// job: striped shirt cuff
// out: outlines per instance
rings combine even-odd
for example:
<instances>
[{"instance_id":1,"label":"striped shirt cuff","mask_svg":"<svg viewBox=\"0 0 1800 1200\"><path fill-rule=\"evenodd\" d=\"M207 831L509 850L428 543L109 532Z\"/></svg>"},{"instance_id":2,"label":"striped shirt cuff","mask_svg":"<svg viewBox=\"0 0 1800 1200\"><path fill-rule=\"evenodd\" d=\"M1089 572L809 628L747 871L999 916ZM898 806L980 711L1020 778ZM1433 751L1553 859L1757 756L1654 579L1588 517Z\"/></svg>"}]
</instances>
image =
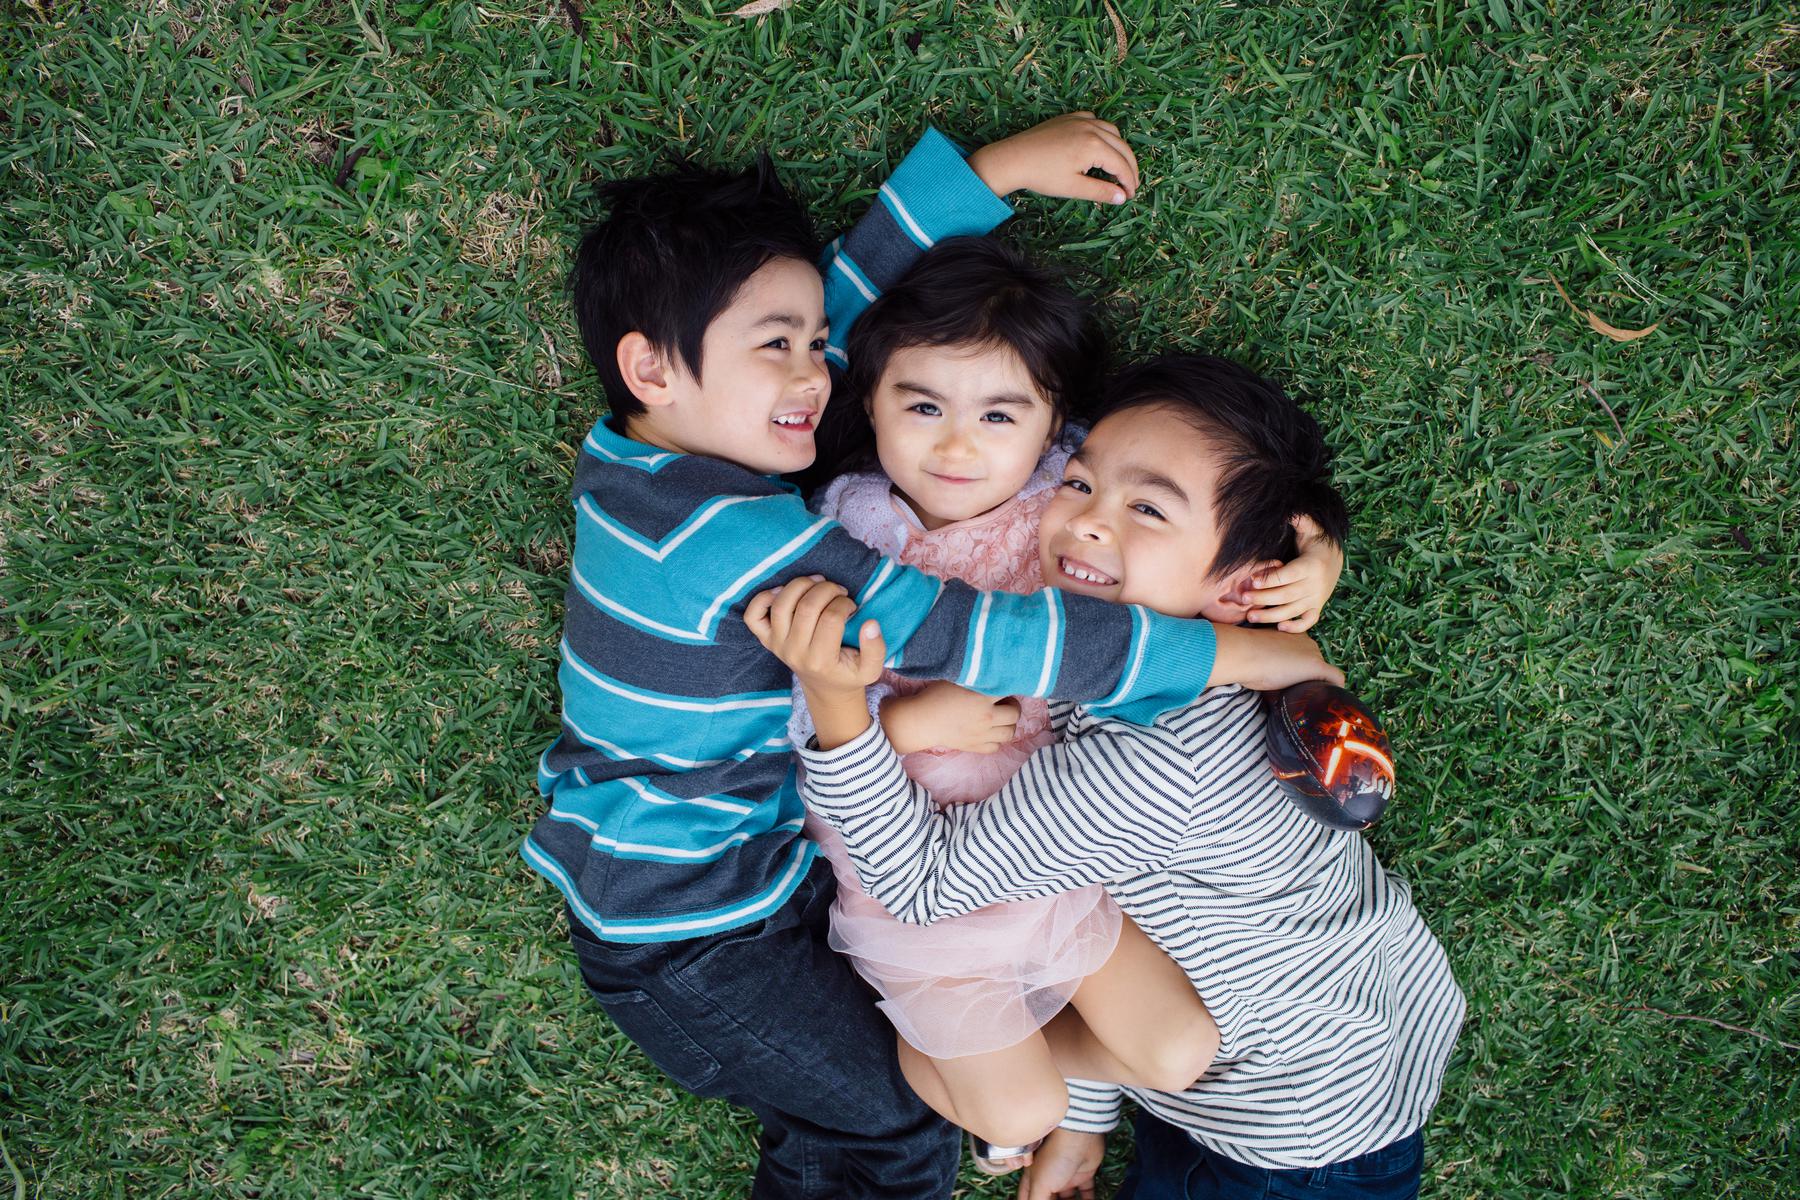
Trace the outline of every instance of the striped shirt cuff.
<instances>
[{"instance_id":1,"label":"striped shirt cuff","mask_svg":"<svg viewBox=\"0 0 1800 1200\"><path fill-rule=\"evenodd\" d=\"M803 768L803 794L808 807L830 818L843 818L887 809L910 794L910 783L897 756L877 720L864 733L831 751L822 751L808 746L797 749Z\"/></svg>"},{"instance_id":2,"label":"striped shirt cuff","mask_svg":"<svg viewBox=\"0 0 1800 1200\"><path fill-rule=\"evenodd\" d=\"M911 237L925 248L946 237L984 234L1011 217L1013 206L993 192L968 165L960 148L934 127L929 127L880 191L881 198Z\"/></svg>"},{"instance_id":3,"label":"striped shirt cuff","mask_svg":"<svg viewBox=\"0 0 1800 1200\"><path fill-rule=\"evenodd\" d=\"M1119 1123L1123 1092L1117 1084L1069 1078L1066 1082L1069 1096L1068 1111L1058 1127L1075 1132L1105 1134L1116 1128Z\"/></svg>"}]
</instances>

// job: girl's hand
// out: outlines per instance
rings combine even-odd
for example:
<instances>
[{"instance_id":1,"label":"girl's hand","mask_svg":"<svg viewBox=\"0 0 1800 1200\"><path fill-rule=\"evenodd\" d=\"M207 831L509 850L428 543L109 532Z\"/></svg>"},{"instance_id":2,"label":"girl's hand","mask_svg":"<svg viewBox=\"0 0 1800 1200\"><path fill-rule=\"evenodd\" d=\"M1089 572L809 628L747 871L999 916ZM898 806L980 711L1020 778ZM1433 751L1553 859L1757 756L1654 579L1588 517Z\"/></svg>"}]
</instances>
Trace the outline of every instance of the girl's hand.
<instances>
[{"instance_id":1,"label":"girl's hand","mask_svg":"<svg viewBox=\"0 0 1800 1200\"><path fill-rule=\"evenodd\" d=\"M1293 519L1299 550L1297 557L1286 564L1273 564L1252 579L1254 606L1247 615L1247 621L1260 624L1276 624L1278 629L1292 633L1304 632L1315 624L1339 580L1345 562L1342 547L1327 537L1311 518L1300 516Z\"/></svg>"},{"instance_id":2,"label":"girl's hand","mask_svg":"<svg viewBox=\"0 0 1800 1200\"><path fill-rule=\"evenodd\" d=\"M1020 1180L1017 1200L1095 1200L1094 1177L1104 1158L1105 1135L1076 1132L1058 1127L1053 1130L1034 1153Z\"/></svg>"},{"instance_id":3,"label":"girl's hand","mask_svg":"<svg viewBox=\"0 0 1800 1200\"><path fill-rule=\"evenodd\" d=\"M864 690L879 678L887 653L878 623L866 620L859 630L857 649L842 645L845 627L856 608L846 589L819 576L796 577L780 589L757 594L746 607L745 620L753 635L795 673L809 697L835 698L853 695L860 709Z\"/></svg>"},{"instance_id":4,"label":"girl's hand","mask_svg":"<svg viewBox=\"0 0 1800 1200\"><path fill-rule=\"evenodd\" d=\"M997 700L945 681L934 681L915 694L890 697L881 707L881 722L888 739L898 753L905 754L928 749L946 749L990 754L1013 741L1020 712L1018 701L1009 698Z\"/></svg>"},{"instance_id":5,"label":"girl's hand","mask_svg":"<svg viewBox=\"0 0 1800 1200\"><path fill-rule=\"evenodd\" d=\"M1085 199L1099 203L1122 204L1137 193L1140 181L1136 157L1114 124L1101 120L1089 110L1060 115L1022 132L974 151L968 158L969 166L1001 198L1023 188L1046 196ZM1086 173L1096 168L1111 176L1113 180L1093 178Z\"/></svg>"}]
</instances>

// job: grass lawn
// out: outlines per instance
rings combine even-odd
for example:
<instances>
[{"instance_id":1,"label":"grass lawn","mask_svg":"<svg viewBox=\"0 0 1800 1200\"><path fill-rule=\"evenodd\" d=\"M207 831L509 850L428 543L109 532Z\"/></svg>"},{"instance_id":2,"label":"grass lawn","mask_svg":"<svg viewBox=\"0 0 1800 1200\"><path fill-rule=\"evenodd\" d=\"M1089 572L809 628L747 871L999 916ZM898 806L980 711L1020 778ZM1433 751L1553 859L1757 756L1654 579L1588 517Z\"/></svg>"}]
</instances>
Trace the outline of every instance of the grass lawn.
<instances>
[{"instance_id":1,"label":"grass lawn","mask_svg":"<svg viewBox=\"0 0 1800 1200\"><path fill-rule=\"evenodd\" d=\"M1117 119L1142 155L1147 187L1121 211L1026 199L1011 236L1082 271L1127 353L1174 345L1242 356L1316 398L1357 513L1349 567L1320 638L1391 725L1403 790L1374 840L1448 948L1471 1008L1427 1141L1429 1197L1800 1195L1800 897L1796 386L1800 365L1800 24L1763 4L1140 3L1079 3L804 0L768 18L624 0L13 2L0 12L0 756L0 1194L53 1197L740 1196L755 1149L748 1116L680 1094L581 993L553 894L516 853L538 807L531 762L556 729L555 658L572 523L566 495L575 446L600 409L560 285L595 179L650 167L675 149L733 162L766 145L828 225L850 219L927 120L971 144L1080 106ZM1617 342L1575 310L1654 332ZM968 1175L967 1195L1012 1194Z\"/></svg>"}]
</instances>

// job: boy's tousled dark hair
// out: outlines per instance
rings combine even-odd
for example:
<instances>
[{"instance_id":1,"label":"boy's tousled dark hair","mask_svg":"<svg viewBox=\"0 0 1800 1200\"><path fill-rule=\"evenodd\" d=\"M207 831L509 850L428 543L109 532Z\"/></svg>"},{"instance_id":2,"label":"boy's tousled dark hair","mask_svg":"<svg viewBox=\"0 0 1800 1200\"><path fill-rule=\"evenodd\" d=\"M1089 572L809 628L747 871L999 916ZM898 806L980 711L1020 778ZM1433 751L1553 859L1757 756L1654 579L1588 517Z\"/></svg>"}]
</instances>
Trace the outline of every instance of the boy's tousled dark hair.
<instances>
[{"instance_id":1,"label":"boy's tousled dark hair","mask_svg":"<svg viewBox=\"0 0 1800 1200\"><path fill-rule=\"evenodd\" d=\"M1017 354L1061 422L1082 418L1097 391L1104 367L1105 341L1087 303L1071 289L1058 272L1036 264L1002 242L988 237L948 238L933 247L855 321L846 348L849 365L830 402L817 435L818 474L822 477L865 465L873 457L874 437L866 405L894 353L922 346L1006 345Z\"/></svg>"},{"instance_id":2,"label":"boy's tousled dark hair","mask_svg":"<svg viewBox=\"0 0 1800 1200\"><path fill-rule=\"evenodd\" d=\"M1348 534L1349 520L1345 503L1330 481L1330 453L1316 420L1275 382L1227 359L1197 355L1168 355L1128 367L1111 379L1101 420L1124 411L1164 405L1223 444L1221 472L1213 500L1221 541L1209 574L1219 578L1255 561L1294 558L1297 540L1290 519L1302 515L1312 518L1329 538L1341 546Z\"/></svg>"},{"instance_id":3,"label":"boy's tousled dark hair","mask_svg":"<svg viewBox=\"0 0 1800 1200\"><path fill-rule=\"evenodd\" d=\"M728 174L681 161L665 173L608 181L597 190L608 212L582 236L569 279L577 322L589 358L599 374L611 413L620 423L645 411L642 403L627 389L616 364L616 346L626 333L640 331L661 353L670 354L698 380L702 371L702 342L707 328L755 272L771 260L790 258L814 264L820 247L806 211L782 186L766 153L748 169Z\"/></svg>"}]
</instances>

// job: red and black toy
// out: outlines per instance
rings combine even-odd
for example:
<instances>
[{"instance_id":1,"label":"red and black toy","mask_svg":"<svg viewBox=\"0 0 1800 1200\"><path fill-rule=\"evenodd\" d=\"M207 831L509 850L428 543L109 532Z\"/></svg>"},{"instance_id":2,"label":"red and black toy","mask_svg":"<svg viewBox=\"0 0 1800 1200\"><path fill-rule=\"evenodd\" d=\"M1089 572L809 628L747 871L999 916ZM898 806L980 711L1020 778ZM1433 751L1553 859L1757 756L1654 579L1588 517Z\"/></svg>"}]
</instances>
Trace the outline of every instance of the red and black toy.
<instances>
[{"instance_id":1,"label":"red and black toy","mask_svg":"<svg viewBox=\"0 0 1800 1200\"><path fill-rule=\"evenodd\" d=\"M1349 691L1318 681L1309 681L1267 696L1266 746L1271 769L1285 792L1307 815L1332 828L1355 831L1368 828L1386 808L1394 788L1394 767L1388 739L1376 716Z\"/></svg>"}]
</instances>

